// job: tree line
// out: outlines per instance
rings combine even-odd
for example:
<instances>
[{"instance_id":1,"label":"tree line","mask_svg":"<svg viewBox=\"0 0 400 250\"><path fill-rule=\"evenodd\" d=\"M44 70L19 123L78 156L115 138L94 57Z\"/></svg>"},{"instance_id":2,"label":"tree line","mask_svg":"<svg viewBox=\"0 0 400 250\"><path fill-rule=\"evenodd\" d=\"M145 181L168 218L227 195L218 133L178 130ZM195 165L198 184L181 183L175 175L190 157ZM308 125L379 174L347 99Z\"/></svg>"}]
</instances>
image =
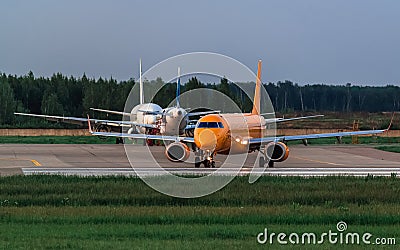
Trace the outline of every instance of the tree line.
<instances>
[{"instance_id":1,"label":"tree line","mask_svg":"<svg viewBox=\"0 0 400 250\"><path fill-rule=\"evenodd\" d=\"M17 117L12 113L16 112L85 117L91 107L123 111L126 99L135 83L134 79L123 81L118 81L112 78L108 79L99 78L95 79L88 78L85 74L81 78L68 77L58 73L50 77L36 77L31 71L26 75L20 76L0 74L0 127L38 127L61 126L66 125L52 125L40 119L31 119L24 117ZM354 86L349 83L345 85L336 85L314 84L301 85L288 81L280 81L276 83L268 83L264 84L274 107L275 111L285 113L296 111L305 112L322 112L326 111L347 112L360 111L369 112L392 111L400 109L400 87L391 85L379 87L375 86ZM199 88L212 88L225 94L234 100L243 111L250 111L252 106L251 100L245 96L235 84L230 84L227 79L223 79L218 83L203 83L194 76L182 85L181 93L189 90ZM176 83L167 83L158 93L152 101L165 108L175 97L176 89ZM162 79L158 79L148 84L162 83ZM103 118L100 114L96 114L98 118ZM112 119L121 119L116 116Z\"/></svg>"}]
</instances>

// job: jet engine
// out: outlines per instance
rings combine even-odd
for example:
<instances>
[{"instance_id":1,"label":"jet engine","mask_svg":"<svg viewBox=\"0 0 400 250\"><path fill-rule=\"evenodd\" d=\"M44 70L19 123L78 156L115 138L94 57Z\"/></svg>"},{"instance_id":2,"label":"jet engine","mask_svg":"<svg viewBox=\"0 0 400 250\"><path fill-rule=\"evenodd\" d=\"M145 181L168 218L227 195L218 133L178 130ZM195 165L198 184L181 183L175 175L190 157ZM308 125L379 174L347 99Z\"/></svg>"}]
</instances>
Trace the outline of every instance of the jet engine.
<instances>
[{"instance_id":1,"label":"jet engine","mask_svg":"<svg viewBox=\"0 0 400 250\"><path fill-rule=\"evenodd\" d=\"M93 130L96 132L109 132L107 133L111 132L111 130L110 126L109 126L102 124L95 124Z\"/></svg>"},{"instance_id":2,"label":"jet engine","mask_svg":"<svg viewBox=\"0 0 400 250\"><path fill-rule=\"evenodd\" d=\"M280 142L272 142L266 145L266 150L267 154L266 154L270 161L277 162L281 162L287 159L289 155L289 149L284 143Z\"/></svg>"},{"instance_id":3,"label":"jet engine","mask_svg":"<svg viewBox=\"0 0 400 250\"><path fill-rule=\"evenodd\" d=\"M170 144L166 147L165 154L168 159L169 160L173 162L182 162L188 159L190 152L190 150L186 144L179 142L175 142Z\"/></svg>"}]
</instances>

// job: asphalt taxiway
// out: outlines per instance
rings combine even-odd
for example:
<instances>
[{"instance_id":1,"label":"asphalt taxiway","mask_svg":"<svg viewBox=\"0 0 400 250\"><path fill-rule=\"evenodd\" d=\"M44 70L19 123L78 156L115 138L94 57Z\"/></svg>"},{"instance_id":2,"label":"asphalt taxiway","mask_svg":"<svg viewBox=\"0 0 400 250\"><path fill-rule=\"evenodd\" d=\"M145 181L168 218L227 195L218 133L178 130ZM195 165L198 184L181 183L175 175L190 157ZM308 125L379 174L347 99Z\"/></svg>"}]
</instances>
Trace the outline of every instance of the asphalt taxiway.
<instances>
[{"instance_id":1,"label":"asphalt taxiway","mask_svg":"<svg viewBox=\"0 0 400 250\"><path fill-rule=\"evenodd\" d=\"M152 157L157 161L162 168L157 167L154 161L149 161L147 153L147 147L137 146L130 148L130 158L136 171L133 170L127 158L123 145L114 145L56 144L52 145L46 144L0 144L0 175L25 174L59 174L82 175L134 175L138 173L144 175L160 175L163 168L168 168L169 173L178 174L187 174L194 175L211 173L216 169L195 169L192 163L170 163L164 155L164 147L150 147ZM361 176L369 174L378 175L386 175L400 174L400 154L377 150L370 146L358 145L336 145L310 146L296 145L290 147L290 156L285 162L277 163L274 168L265 170L259 169L255 170L264 174L279 175L319 176L326 175L354 175ZM239 173L247 175L255 164L257 153L251 153ZM225 161L225 156L218 155L216 159L217 167ZM228 166L223 174L227 174L238 171Z\"/></svg>"}]
</instances>

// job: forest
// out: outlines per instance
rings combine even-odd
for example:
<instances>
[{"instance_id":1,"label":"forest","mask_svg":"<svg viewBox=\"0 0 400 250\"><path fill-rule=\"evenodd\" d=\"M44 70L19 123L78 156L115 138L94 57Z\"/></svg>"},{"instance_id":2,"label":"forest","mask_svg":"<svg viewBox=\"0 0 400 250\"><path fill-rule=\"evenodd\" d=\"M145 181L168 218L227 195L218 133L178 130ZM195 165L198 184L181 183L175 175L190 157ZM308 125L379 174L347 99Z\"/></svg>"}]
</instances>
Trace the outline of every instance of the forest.
<instances>
[{"instance_id":1,"label":"forest","mask_svg":"<svg viewBox=\"0 0 400 250\"><path fill-rule=\"evenodd\" d=\"M81 117L85 117L89 113L89 108L93 107L114 110L123 110L126 99L135 83L135 79L130 79L126 81L118 81L112 78L108 79L99 78L95 79L88 78L85 74L79 78L65 76L60 73L54 74L50 77L36 77L30 72L24 76L8 75L0 72L0 126L4 128L29 128L63 126L67 125L55 125L42 120L15 116L13 112L20 112ZM400 110L400 87L392 85L380 86L362 86L349 84L343 85L309 84L301 85L288 81L280 81L276 83L263 83L274 106L275 111L283 113L298 112L371 112L396 111ZM204 83L192 76L187 82L182 84L181 93L189 90L199 88L212 88L229 96L245 111L250 111L252 104L248 98L243 98L240 88L224 79L217 83ZM158 93L152 101L165 108L175 97L176 83L168 83ZM163 79L157 79L147 84L159 83ZM101 118L97 113L97 118Z\"/></svg>"}]
</instances>

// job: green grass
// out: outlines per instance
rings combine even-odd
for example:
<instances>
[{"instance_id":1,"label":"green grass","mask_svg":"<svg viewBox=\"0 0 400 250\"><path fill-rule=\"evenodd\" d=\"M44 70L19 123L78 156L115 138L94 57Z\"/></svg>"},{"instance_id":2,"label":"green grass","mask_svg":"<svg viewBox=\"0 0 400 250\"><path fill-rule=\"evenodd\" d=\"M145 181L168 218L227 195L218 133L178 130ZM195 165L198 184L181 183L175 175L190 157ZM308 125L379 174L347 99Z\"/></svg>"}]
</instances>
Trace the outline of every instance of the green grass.
<instances>
[{"instance_id":1,"label":"green grass","mask_svg":"<svg viewBox=\"0 0 400 250\"><path fill-rule=\"evenodd\" d=\"M358 137L359 144L387 144L400 143L400 137L387 137L365 136L362 136ZM333 137L334 138L330 138L310 139L308 140L308 144L313 145L334 144L338 144L338 143L337 139ZM351 136L349 137L342 137L342 144L352 144L352 138ZM303 142L301 141L290 141L287 145L293 145L300 144Z\"/></svg>"},{"instance_id":2,"label":"green grass","mask_svg":"<svg viewBox=\"0 0 400 250\"><path fill-rule=\"evenodd\" d=\"M18 143L25 144L115 144L115 138L102 138L95 136L0 136L0 144L20 144Z\"/></svg>"},{"instance_id":3,"label":"green grass","mask_svg":"<svg viewBox=\"0 0 400 250\"><path fill-rule=\"evenodd\" d=\"M348 204L356 204L361 205L379 203L391 203L400 204L400 182L398 178L389 178L369 176L365 178L345 177L306 178L298 177L281 177L265 176L261 178L254 184L249 184L247 177L237 178L220 191L208 196L196 199L180 199L160 194L149 187L138 178L118 177L89 177L85 178L60 176L44 176L13 176L0 178L0 202L7 200L8 204L0 204L1 205L34 206L62 206L66 205L81 206L121 205L126 206L206 206L240 206L297 204L304 205L325 205L330 202L334 206L340 206Z\"/></svg>"},{"instance_id":4,"label":"green grass","mask_svg":"<svg viewBox=\"0 0 400 250\"><path fill-rule=\"evenodd\" d=\"M99 248L104 249L188 249L199 248L212 249L219 248L226 249L230 248L239 249L260 247L267 247L256 243L255 238L258 232L263 232L264 226L260 225L232 225L216 224L211 227L205 224L148 225L116 224L76 224L72 223L67 225L38 223L38 224L27 225L30 229L26 233L22 234L16 242L11 244L6 243L1 245L5 248L13 248L36 249L45 247L54 248L93 249ZM267 227L272 231L279 232L310 232L321 233L335 228L334 224L321 226L317 225L301 226L291 225L290 227L271 224ZM353 226L351 229L355 231L362 232L368 231L377 236L393 236L399 230L394 226L387 226L380 228L373 226L368 227L360 226ZM19 225L5 224L0 226L5 232L0 240L0 244L13 235L20 232ZM278 246L275 242L274 247Z\"/></svg>"},{"instance_id":5,"label":"green grass","mask_svg":"<svg viewBox=\"0 0 400 250\"><path fill-rule=\"evenodd\" d=\"M396 145L393 145L389 146L380 146L374 148L381 150L386 151L392 152L399 153L400 153L400 146Z\"/></svg>"},{"instance_id":6,"label":"green grass","mask_svg":"<svg viewBox=\"0 0 400 250\"><path fill-rule=\"evenodd\" d=\"M101 249L195 249L201 248L206 249L248 249L269 247L270 245L259 245L256 241L257 234L263 231L266 226L272 232L300 233L309 232L320 234L329 230L335 230L336 223L328 224L294 225L266 224L214 224L202 223L150 224L139 225L127 223L107 223L86 224L72 222L62 224L45 222L29 224L16 224L2 223L1 227L3 233L0 243L5 248L46 248ZM351 232L370 232L376 237L399 237L399 226L394 225L378 226L374 225L366 226L349 224ZM19 236L17 241L13 243L6 242L6 240L21 232L22 225L30 228ZM325 249L332 248L336 245L324 244ZM321 249L320 245L310 246L306 248ZM342 245L346 249L354 249L354 246ZM299 245L290 247L299 248L305 246ZM365 249L365 245L361 245L360 249ZM280 246L275 242L274 247Z\"/></svg>"},{"instance_id":7,"label":"green grass","mask_svg":"<svg viewBox=\"0 0 400 250\"><path fill-rule=\"evenodd\" d=\"M255 237L267 227L270 232L302 233L309 232L320 234L336 228L336 223L342 220L347 223L349 232L370 232L376 237L395 237L400 243L400 180L394 176L389 178L368 176L364 178L344 177L303 178L299 177L263 177L253 184L249 184L247 177L239 177L223 189L211 195L195 199L183 199L166 196L151 189L139 179L124 177L89 177L85 178L56 176L12 176L0 178L0 249L32 249L55 248L90 249L199 249L250 249L272 247L268 245L258 245ZM295 249L336 249L337 245L326 244L322 245L310 245L288 246ZM345 249L354 249L355 245L339 245ZM365 249L366 245L358 245L356 249ZM275 243L273 247L286 248Z\"/></svg>"}]
</instances>

